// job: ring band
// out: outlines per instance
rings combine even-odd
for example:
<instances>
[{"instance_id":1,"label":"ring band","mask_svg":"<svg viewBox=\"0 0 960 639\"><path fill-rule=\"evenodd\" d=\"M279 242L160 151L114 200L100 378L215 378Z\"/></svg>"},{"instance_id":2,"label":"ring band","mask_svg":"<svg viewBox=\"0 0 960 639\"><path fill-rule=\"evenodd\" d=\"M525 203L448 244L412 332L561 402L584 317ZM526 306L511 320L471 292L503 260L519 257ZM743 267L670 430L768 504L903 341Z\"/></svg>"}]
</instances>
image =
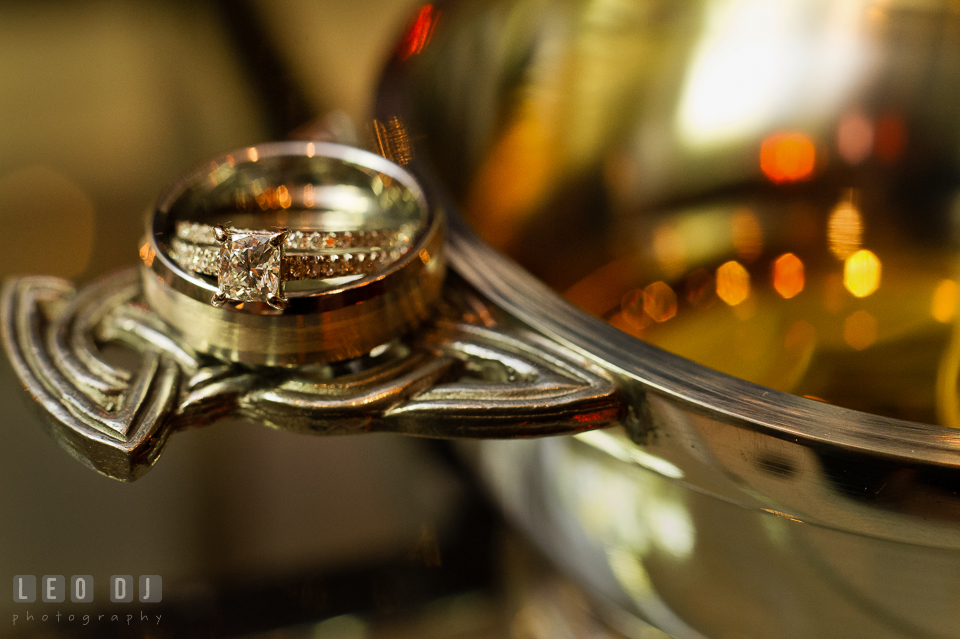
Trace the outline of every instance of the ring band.
<instances>
[{"instance_id":1,"label":"ring band","mask_svg":"<svg viewBox=\"0 0 960 639\"><path fill-rule=\"evenodd\" d=\"M180 340L198 351L243 364L284 366L336 361L359 356L413 329L429 316L441 290L445 267L442 214L428 205L423 189L409 173L381 156L338 144L296 141L266 144L236 151L194 170L164 191L148 217L146 235L140 249L145 299ZM222 293L223 249L208 244L216 226L227 222L243 229L288 227L289 231L252 231L229 228L224 230L239 242L245 232L260 243L251 251L268 251L269 236L281 235L274 248L291 253L272 257L242 277L257 275L263 283L275 276L283 288L283 304L271 305L261 291L245 291L220 308L214 305Z\"/></svg>"},{"instance_id":2,"label":"ring band","mask_svg":"<svg viewBox=\"0 0 960 639\"><path fill-rule=\"evenodd\" d=\"M315 231L296 231L273 233L266 231L231 229L194 222L178 221L176 225L176 235L170 242L170 256L182 267L195 273L220 277L222 273L229 271L229 252L223 245L228 236L245 236L268 235L277 237L280 249L278 290L273 298L266 296L265 301L276 308L282 308L287 303L280 293L280 282L329 279L375 273L384 263L397 260L409 249L412 229L408 227L397 230ZM220 288L221 297L214 297L214 303L218 304L230 300L221 283ZM255 301L247 295L245 301Z\"/></svg>"}]
</instances>

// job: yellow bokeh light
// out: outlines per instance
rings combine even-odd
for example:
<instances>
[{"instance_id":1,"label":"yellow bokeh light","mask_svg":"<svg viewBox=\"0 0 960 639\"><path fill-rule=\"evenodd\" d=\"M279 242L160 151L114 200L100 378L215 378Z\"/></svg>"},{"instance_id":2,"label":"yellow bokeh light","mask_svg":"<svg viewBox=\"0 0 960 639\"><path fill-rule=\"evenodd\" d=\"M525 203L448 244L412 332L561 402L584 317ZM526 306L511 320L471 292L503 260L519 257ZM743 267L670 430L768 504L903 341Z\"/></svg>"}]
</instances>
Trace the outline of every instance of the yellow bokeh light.
<instances>
[{"instance_id":1,"label":"yellow bokeh light","mask_svg":"<svg viewBox=\"0 0 960 639\"><path fill-rule=\"evenodd\" d=\"M940 281L934 291L931 306L931 314L937 321L945 323L949 322L955 317L960 296L960 288L955 281L949 279L945 279Z\"/></svg>"},{"instance_id":2,"label":"yellow bokeh light","mask_svg":"<svg viewBox=\"0 0 960 639\"><path fill-rule=\"evenodd\" d=\"M292 197L286 185L281 185L276 189L277 201L280 207L287 210L292 204Z\"/></svg>"},{"instance_id":3,"label":"yellow bokeh light","mask_svg":"<svg viewBox=\"0 0 960 639\"><path fill-rule=\"evenodd\" d=\"M774 288L784 299L789 299L797 295L803 290L805 283L804 263L792 253L785 253L774 262L773 271Z\"/></svg>"},{"instance_id":4,"label":"yellow bokeh light","mask_svg":"<svg viewBox=\"0 0 960 639\"><path fill-rule=\"evenodd\" d=\"M664 282L659 281L651 284L644 289L643 296L643 307L646 314L656 322L663 322L668 320L675 316L677 311L677 296L671 287Z\"/></svg>"},{"instance_id":5,"label":"yellow bokeh light","mask_svg":"<svg viewBox=\"0 0 960 639\"><path fill-rule=\"evenodd\" d=\"M746 300L750 292L750 277L748 272L738 261L729 261L717 268L716 279L716 289L718 297L731 306L735 306Z\"/></svg>"},{"instance_id":6,"label":"yellow bokeh light","mask_svg":"<svg viewBox=\"0 0 960 639\"><path fill-rule=\"evenodd\" d=\"M844 284L848 291L857 297L865 297L876 291L880 285L881 275L881 263L878 257L870 251L863 249L854 253L847 258L844 265Z\"/></svg>"},{"instance_id":7,"label":"yellow bokeh light","mask_svg":"<svg viewBox=\"0 0 960 639\"><path fill-rule=\"evenodd\" d=\"M864 310L858 310L846 318L844 325L844 338L848 345L857 350L862 350L870 346L876 342L878 333L878 326L877 321L873 315Z\"/></svg>"},{"instance_id":8,"label":"yellow bokeh light","mask_svg":"<svg viewBox=\"0 0 960 639\"><path fill-rule=\"evenodd\" d=\"M863 224L861 214L853 202L846 200L839 203L832 212L828 221L828 244L831 251L840 259L845 259L859 249L862 240Z\"/></svg>"}]
</instances>

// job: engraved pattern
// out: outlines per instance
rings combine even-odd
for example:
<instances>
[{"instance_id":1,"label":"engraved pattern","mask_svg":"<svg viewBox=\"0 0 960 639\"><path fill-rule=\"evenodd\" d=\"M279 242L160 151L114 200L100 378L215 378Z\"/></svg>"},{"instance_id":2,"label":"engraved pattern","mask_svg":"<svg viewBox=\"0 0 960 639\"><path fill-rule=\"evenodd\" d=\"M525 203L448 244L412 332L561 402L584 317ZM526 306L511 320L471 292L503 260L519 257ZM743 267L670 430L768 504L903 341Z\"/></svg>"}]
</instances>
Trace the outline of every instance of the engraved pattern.
<instances>
[{"instance_id":1,"label":"engraved pattern","mask_svg":"<svg viewBox=\"0 0 960 639\"><path fill-rule=\"evenodd\" d=\"M4 345L18 378L52 424L55 439L83 463L108 476L125 481L137 480L155 463L169 434L184 426L196 427L231 417L245 417L280 429L319 434L334 434L390 431L430 437L526 437L575 432L611 425L624 416L624 404L612 379L601 369L551 341L503 322L461 281L448 284L439 319L404 342L397 341L362 358L344 363L273 370L253 369L198 355L171 336L165 324L141 301L139 273L134 268L94 282L78 292L64 279L32 276L6 282L0 303ZM133 372L107 364L100 350L109 343L121 343L141 356L140 368Z\"/></svg>"}]
</instances>

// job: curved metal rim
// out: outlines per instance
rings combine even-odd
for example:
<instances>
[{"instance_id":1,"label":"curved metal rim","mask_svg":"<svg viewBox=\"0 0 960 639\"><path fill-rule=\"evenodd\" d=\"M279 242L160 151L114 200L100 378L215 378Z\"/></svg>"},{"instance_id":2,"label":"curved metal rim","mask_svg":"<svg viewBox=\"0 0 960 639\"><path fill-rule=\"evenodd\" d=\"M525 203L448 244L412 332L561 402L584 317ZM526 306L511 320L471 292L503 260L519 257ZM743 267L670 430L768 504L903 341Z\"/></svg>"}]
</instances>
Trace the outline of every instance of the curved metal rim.
<instances>
[{"instance_id":1,"label":"curved metal rim","mask_svg":"<svg viewBox=\"0 0 960 639\"><path fill-rule=\"evenodd\" d=\"M804 439L887 456L960 467L960 432L941 426L894 419L831 405L760 386L709 368L649 344L577 308L520 266L480 239L467 225L453 204L446 201L449 234L447 255L451 267L499 307L551 338L564 344L612 371L635 380L643 386L712 412L773 431L783 437ZM433 192L442 193L435 184Z\"/></svg>"}]
</instances>

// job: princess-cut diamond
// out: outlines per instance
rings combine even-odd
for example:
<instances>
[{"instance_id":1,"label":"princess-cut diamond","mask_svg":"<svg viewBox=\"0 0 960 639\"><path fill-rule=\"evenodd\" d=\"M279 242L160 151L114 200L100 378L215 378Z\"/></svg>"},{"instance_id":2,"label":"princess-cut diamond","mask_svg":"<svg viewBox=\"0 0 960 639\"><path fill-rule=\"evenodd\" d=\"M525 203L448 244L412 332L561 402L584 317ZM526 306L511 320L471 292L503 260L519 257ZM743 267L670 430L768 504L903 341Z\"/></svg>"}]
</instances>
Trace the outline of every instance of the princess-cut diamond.
<instances>
[{"instance_id":1,"label":"princess-cut diamond","mask_svg":"<svg viewBox=\"0 0 960 639\"><path fill-rule=\"evenodd\" d=\"M219 253L218 283L220 294L232 301L247 301L270 302L280 298L282 247L285 232L257 232L226 229L226 237L221 243Z\"/></svg>"}]
</instances>

